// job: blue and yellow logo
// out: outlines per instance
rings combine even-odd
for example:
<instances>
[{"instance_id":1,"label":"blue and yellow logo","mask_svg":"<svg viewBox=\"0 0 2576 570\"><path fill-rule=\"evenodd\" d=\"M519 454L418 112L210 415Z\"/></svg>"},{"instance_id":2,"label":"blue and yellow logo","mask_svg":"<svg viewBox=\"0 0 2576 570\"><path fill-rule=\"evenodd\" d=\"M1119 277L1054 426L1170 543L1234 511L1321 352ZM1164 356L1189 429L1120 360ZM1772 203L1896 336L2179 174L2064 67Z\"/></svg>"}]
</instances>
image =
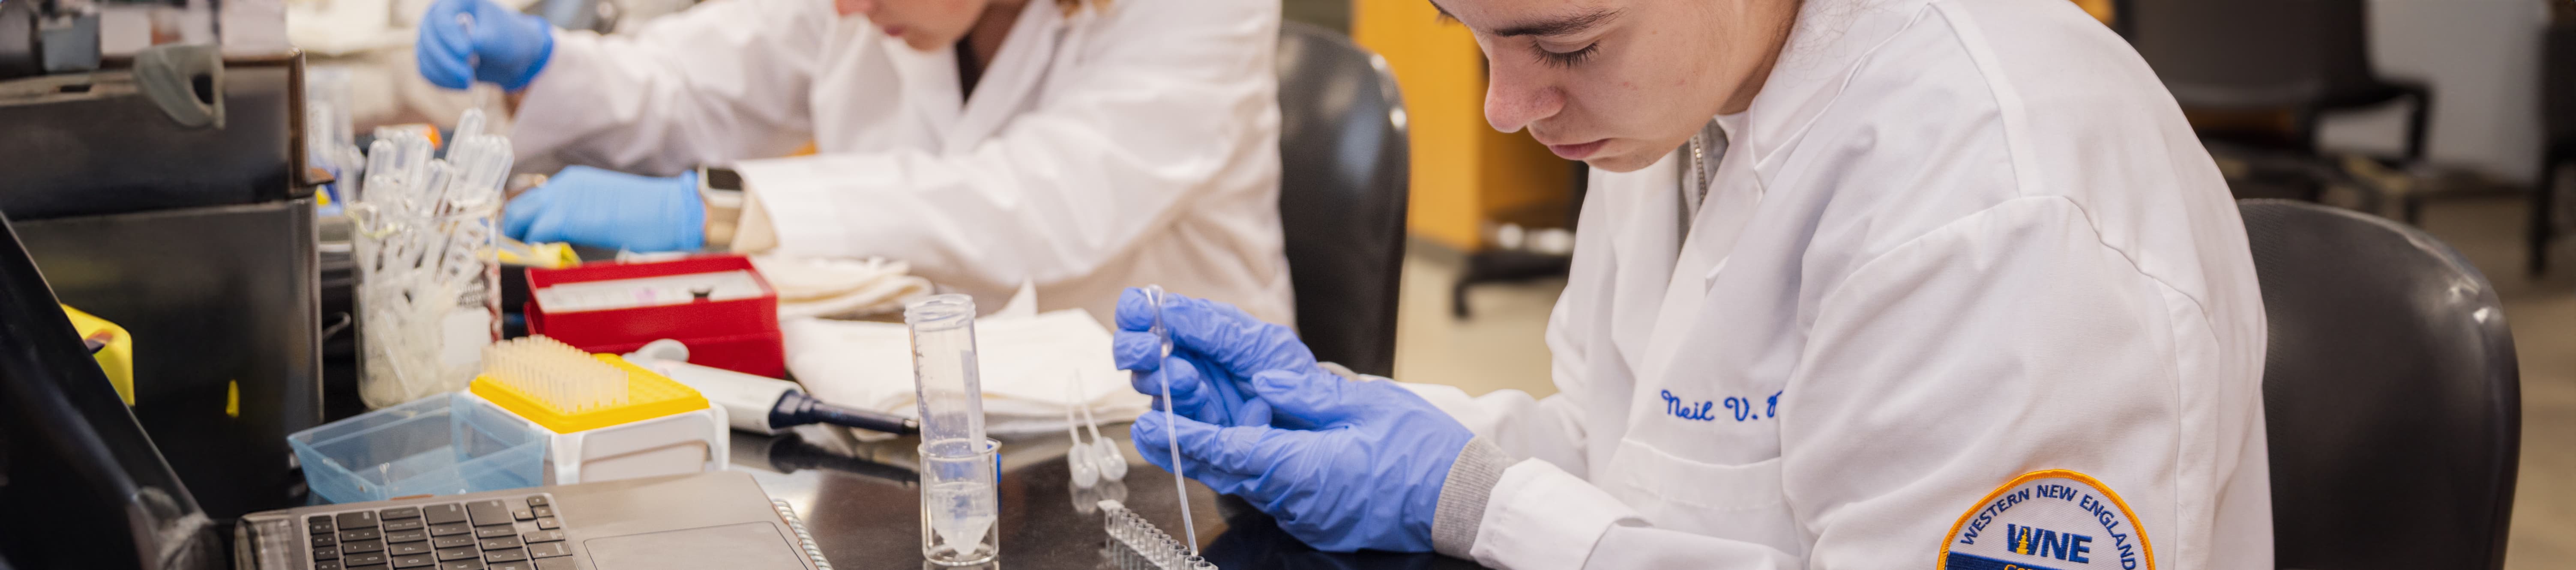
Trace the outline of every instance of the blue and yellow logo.
<instances>
[{"instance_id":1,"label":"blue and yellow logo","mask_svg":"<svg viewBox=\"0 0 2576 570\"><path fill-rule=\"evenodd\" d=\"M2099 480L2075 471L2047 470L2023 474L1999 487L1971 507L1954 526L1942 546L1938 568L1945 570L2082 570L2091 569L2154 570L2152 548L2137 518L2116 493Z\"/></svg>"}]
</instances>

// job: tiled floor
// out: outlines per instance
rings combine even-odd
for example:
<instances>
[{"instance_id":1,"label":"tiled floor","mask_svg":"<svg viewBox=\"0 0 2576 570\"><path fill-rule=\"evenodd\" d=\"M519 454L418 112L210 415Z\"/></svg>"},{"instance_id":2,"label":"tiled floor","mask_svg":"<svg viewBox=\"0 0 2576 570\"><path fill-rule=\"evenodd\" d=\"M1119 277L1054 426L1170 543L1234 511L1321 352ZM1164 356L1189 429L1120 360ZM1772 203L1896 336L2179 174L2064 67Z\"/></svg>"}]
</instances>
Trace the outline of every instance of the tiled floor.
<instances>
[{"instance_id":1,"label":"tiled floor","mask_svg":"<svg viewBox=\"0 0 2576 570\"><path fill-rule=\"evenodd\" d=\"M2507 565L2508 570L2555 570L2573 567L2576 556L2576 349L2576 279L2576 245L2560 249L2558 276L2540 282L2526 278L2522 270L2524 210L2514 199L2438 203L2427 211L2425 226L2463 252L2488 274L2504 299L2522 366L2524 417L2523 452ZM1452 384L1476 395L1498 389L1519 389L1541 396L1555 392L1549 380L1547 351L1541 336L1549 308L1562 286L1562 278L1519 284L1479 286L1468 294L1474 316L1464 321L1449 317L1449 289L1461 265L1456 255L1418 246L1406 265L1395 377L1407 381Z\"/></svg>"}]
</instances>

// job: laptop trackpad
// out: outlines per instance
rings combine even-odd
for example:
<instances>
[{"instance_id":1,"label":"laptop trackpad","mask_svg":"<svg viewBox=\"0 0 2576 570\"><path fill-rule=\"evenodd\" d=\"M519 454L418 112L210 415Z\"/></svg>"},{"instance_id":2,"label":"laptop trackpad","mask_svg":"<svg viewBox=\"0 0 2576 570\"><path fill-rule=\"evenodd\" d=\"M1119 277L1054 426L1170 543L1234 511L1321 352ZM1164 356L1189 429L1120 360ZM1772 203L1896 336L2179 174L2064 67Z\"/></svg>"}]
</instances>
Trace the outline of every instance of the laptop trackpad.
<instances>
[{"instance_id":1,"label":"laptop trackpad","mask_svg":"<svg viewBox=\"0 0 2576 570\"><path fill-rule=\"evenodd\" d=\"M801 570L805 568L802 552L785 539L770 522L753 522L739 524L592 539L583 542L590 555L593 568L600 570L699 570L713 568L752 570Z\"/></svg>"}]
</instances>

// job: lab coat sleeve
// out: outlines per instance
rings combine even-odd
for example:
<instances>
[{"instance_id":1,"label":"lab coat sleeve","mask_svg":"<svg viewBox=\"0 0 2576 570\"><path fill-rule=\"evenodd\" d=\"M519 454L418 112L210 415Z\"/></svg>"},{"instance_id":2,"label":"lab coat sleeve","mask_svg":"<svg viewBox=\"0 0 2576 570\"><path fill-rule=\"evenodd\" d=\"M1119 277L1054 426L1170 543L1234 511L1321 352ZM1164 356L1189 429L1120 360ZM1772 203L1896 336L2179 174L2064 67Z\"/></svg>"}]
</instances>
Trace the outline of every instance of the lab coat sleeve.
<instances>
[{"instance_id":1,"label":"lab coat sleeve","mask_svg":"<svg viewBox=\"0 0 2576 570\"><path fill-rule=\"evenodd\" d=\"M1918 566L1935 559L1949 532L1990 493L2024 472L2064 469L2091 475L2125 498L2149 537L2169 537L2185 501L2209 502L2206 481L2184 481L2183 450L2215 443L2186 437L2210 426L2185 424L2187 402L2216 401L2191 387L2259 382L2255 377L2186 382L2184 377L2229 374L2202 355L2217 342L2200 303L2140 267L2131 256L2169 253L2124 251L2108 245L2082 205L2061 195L2013 198L1901 244L1831 283L1813 313L1809 346L1781 401L1782 472L1787 501L1814 541L1808 565L1819 570ZM2176 487L2201 489L2199 499L2186 499Z\"/></svg>"},{"instance_id":2,"label":"lab coat sleeve","mask_svg":"<svg viewBox=\"0 0 2576 570\"><path fill-rule=\"evenodd\" d=\"M545 68L523 93L512 135L519 158L539 164L574 163L655 175L673 175L698 165L789 154L810 138L808 96L811 78L838 19L829 0L720 0L655 20L632 33L606 36L584 31L555 30L555 48Z\"/></svg>"},{"instance_id":3,"label":"lab coat sleeve","mask_svg":"<svg viewBox=\"0 0 2576 570\"><path fill-rule=\"evenodd\" d=\"M959 153L902 150L743 161L735 165L750 191L759 194L778 239L777 253L807 256L905 259L916 273L965 290L1006 291L1025 281L1048 283L1086 276L1135 247L1141 237L1175 222L1196 194L1267 183L1275 187L1278 117L1273 63L1278 15L1275 2L1197 0L1159 3L1113 3L1101 17L1118 19L1058 48L1081 62L1054 70L1034 109L1015 117L993 137Z\"/></svg>"},{"instance_id":4,"label":"lab coat sleeve","mask_svg":"<svg viewBox=\"0 0 2576 570\"><path fill-rule=\"evenodd\" d=\"M1937 559L1947 532L1988 493L2023 472L2061 468L2090 474L2124 495L2151 535L2173 526L2179 430L2177 338L2207 339L2196 305L2137 268L2124 253L2105 246L2079 207L2061 197L2014 198L1895 246L1843 275L1808 275L1822 293L1807 304L1808 345L1781 398L1779 493L1811 547L1803 552L1657 527L1590 482L1536 461L1514 465L1496 485L1473 553L1480 563L1510 569L1587 568L1861 569L1921 567ZM1693 484L1691 473L1594 474L1679 485Z\"/></svg>"}]
</instances>

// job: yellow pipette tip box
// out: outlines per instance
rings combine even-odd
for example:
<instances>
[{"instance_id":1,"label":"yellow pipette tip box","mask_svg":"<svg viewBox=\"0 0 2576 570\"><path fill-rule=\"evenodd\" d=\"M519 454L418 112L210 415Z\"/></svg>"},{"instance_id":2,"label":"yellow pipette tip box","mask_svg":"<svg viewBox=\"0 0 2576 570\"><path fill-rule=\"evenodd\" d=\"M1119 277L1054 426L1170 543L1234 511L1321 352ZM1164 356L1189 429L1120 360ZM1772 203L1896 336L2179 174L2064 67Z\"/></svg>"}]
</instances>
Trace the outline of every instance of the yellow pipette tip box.
<instances>
[{"instance_id":1,"label":"yellow pipette tip box","mask_svg":"<svg viewBox=\"0 0 2576 570\"><path fill-rule=\"evenodd\" d=\"M616 354L592 354L593 358L625 371L629 380L629 396L627 404L575 412L544 401L515 385L486 376L476 376L469 389L473 394L558 434L566 434L626 424L709 408L708 401L696 390L629 362Z\"/></svg>"}]
</instances>

